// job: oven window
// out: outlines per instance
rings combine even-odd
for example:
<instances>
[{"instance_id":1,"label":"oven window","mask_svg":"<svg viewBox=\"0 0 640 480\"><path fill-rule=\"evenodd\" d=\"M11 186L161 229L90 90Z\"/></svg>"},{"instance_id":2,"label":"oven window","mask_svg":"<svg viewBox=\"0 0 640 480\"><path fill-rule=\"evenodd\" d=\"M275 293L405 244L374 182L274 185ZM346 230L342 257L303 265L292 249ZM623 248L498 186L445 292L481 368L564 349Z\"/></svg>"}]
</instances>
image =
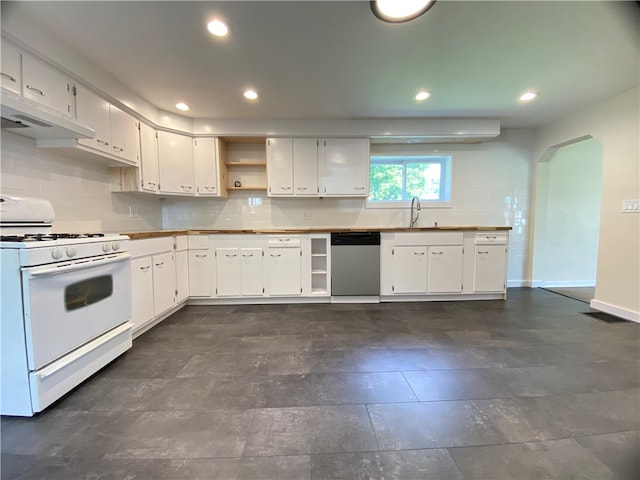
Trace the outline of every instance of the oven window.
<instances>
[{"instance_id":1,"label":"oven window","mask_svg":"<svg viewBox=\"0 0 640 480\"><path fill-rule=\"evenodd\" d=\"M103 299L107 298L113 294L113 279L111 275L104 275L81 281L70 285L65 288L65 306L67 311L72 311L98 302Z\"/></svg>"}]
</instances>

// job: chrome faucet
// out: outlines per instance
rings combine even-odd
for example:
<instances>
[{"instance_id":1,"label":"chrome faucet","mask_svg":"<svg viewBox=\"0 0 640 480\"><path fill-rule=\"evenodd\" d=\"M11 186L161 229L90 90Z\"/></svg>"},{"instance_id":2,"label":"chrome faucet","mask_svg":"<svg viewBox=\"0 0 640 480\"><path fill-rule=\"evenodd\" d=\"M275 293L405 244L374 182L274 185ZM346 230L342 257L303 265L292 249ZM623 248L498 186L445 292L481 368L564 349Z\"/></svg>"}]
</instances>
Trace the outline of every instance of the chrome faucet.
<instances>
[{"instance_id":1,"label":"chrome faucet","mask_svg":"<svg viewBox=\"0 0 640 480\"><path fill-rule=\"evenodd\" d=\"M421 209L421 205L419 200L417 196L414 196L411 201L410 221L409 228L415 227L418 221L419 217L419 212Z\"/></svg>"}]
</instances>

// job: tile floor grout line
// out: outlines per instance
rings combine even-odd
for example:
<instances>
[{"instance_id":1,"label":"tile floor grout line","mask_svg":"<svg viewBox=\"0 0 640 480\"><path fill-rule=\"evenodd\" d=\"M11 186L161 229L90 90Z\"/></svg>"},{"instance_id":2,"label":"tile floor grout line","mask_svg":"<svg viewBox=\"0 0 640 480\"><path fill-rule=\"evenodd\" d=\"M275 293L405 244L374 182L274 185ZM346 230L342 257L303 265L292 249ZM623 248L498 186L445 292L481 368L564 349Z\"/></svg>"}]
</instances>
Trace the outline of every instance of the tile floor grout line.
<instances>
[{"instance_id":1,"label":"tile floor grout line","mask_svg":"<svg viewBox=\"0 0 640 480\"><path fill-rule=\"evenodd\" d=\"M368 417L370 422L371 428L375 438L378 449L377 451L380 451L380 442L374 425L371 417L371 413L369 409L369 404L364 404L364 406L367 412Z\"/></svg>"}]
</instances>

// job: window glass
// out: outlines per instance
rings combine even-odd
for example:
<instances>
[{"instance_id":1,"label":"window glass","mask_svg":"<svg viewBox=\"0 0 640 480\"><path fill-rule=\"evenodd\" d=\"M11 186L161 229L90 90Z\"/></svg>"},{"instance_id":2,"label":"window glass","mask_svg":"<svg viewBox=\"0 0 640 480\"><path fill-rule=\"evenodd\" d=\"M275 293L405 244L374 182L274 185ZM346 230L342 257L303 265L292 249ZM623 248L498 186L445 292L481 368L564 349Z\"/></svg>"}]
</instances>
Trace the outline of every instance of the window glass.
<instances>
[{"instance_id":1,"label":"window glass","mask_svg":"<svg viewBox=\"0 0 640 480\"><path fill-rule=\"evenodd\" d=\"M451 156L441 155L439 156L377 156L371 157L370 168L370 194L368 200L372 205L378 203L409 202L415 195L423 202L450 202L451 166Z\"/></svg>"}]
</instances>

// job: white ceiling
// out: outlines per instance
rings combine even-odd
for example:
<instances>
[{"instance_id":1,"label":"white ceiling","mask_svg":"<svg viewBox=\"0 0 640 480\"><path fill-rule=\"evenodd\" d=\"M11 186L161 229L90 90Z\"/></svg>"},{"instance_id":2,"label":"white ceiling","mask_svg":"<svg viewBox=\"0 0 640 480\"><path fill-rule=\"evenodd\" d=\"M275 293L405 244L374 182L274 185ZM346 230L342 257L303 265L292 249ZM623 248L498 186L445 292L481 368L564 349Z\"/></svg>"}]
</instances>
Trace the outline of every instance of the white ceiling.
<instances>
[{"instance_id":1,"label":"white ceiling","mask_svg":"<svg viewBox=\"0 0 640 480\"><path fill-rule=\"evenodd\" d=\"M191 105L189 116L199 118L242 119L322 119L469 117L500 119L503 126L536 126L623 92L639 84L639 55L640 9L635 2L599 2L453 1L441 0L417 21L401 24L385 24L372 15L368 1L214 2L2 2L2 22L4 27L18 8L71 44L156 107L173 112L179 100ZM217 15L230 23L231 37L220 42L206 31L206 22ZM516 99L526 88L541 91L540 99L530 105L520 105ZM254 87L261 96L256 103L247 102L241 94L246 87ZM428 89L434 95L420 104L412 96L420 89Z\"/></svg>"}]
</instances>

